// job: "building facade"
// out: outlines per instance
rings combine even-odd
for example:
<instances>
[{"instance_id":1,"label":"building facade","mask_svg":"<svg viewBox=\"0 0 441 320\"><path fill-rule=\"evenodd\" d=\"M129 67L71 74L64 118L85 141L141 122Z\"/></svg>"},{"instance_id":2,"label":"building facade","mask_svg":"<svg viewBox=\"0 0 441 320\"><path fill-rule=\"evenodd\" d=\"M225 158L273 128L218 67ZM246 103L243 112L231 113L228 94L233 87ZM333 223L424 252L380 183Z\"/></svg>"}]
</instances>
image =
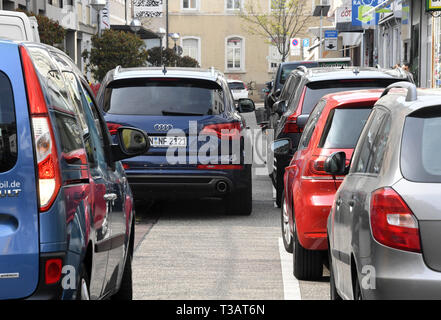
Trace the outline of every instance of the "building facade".
<instances>
[{"instance_id":1,"label":"building facade","mask_svg":"<svg viewBox=\"0 0 441 320\"><path fill-rule=\"evenodd\" d=\"M179 33L179 39L175 42L169 37L169 47L180 46L184 55L189 56L197 60L202 68L214 67L225 73L228 78L241 80L248 84L253 98L258 99L265 82L271 80L281 60L280 54L270 41L261 36L248 32L246 23L238 14L241 8L245 6L247 0L168 0L168 34ZM310 40L311 46L316 40L316 36L309 32L309 28L319 26L318 18L311 17L303 30L295 37ZM164 14L159 19L151 19L146 23L148 28L155 30L161 27L166 28L166 11L165 1L163 1ZM317 56L301 49L298 56L288 56L287 61L309 59L313 59ZM271 10L271 0L252 0L254 4L264 12ZM314 0L307 0L305 15L311 15L315 4ZM334 22L324 18L324 26L330 26ZM325 57L329 54L324 52ZM164 47L166 42L164 38Z\"/></svg>"}]
</instances>

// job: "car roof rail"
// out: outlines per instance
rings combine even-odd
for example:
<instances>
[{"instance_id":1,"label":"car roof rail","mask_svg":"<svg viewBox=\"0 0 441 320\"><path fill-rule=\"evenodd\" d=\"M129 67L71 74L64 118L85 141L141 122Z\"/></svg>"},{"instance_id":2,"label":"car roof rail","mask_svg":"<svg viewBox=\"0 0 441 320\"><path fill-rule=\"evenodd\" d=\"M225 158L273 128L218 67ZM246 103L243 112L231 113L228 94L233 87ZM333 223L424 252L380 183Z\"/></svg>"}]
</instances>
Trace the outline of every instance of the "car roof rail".
<instances>
[{"instance_id":1,"label":"car roof rail","mask_svg":"<svg viewBox=\"0 0 441 320\"><path fill-rule=\"evenodd\" d=\"M380 98L381 98L387 95L391 89L396 88L400 88L407 89L407 93L406 100L408 102L416 101L418 96L417 93L417 89L416 85L410 82L403 81L401 82L397 82L390 85L384 90Z\"/></svg>"},{"instance_id":2,"label":"car roof rail","mask_svg":"<svg viewBox=\"0 0 441 320\"><path fill-rule=\"evenodd\" d=\"M308 71L307 67L303 66L305 65L301 65L296 68L296 69L301 71L305 73L309 72Z\"/></svg>"},{"instance_id":3,"label":"car roof rail","mask_svg":"<svg viewBox=\"0 0 441 320\"><path fill-rule=\"evenodd\" d=\"M115 69L114 75L116 75L121 72L121 67L119 64Z\"/></svg>"}]
</instances>

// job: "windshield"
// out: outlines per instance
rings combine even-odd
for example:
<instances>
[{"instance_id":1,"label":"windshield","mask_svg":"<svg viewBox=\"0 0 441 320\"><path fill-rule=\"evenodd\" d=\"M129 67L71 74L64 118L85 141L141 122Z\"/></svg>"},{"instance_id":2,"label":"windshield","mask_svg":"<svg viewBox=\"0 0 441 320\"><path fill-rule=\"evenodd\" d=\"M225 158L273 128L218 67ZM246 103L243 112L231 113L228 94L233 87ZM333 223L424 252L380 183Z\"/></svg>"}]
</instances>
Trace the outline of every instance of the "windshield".
<instances>
[{"instance_id":1,"label":"windshield","mask_svg":"<svg viewBox=\"0 0 441 320\"><path fill-rule=\"evenodd\" d=\"M319 148L332 149L354 149L363 128L371 112L371 109L333 109L330 113L319 144Z\"/></svg>"},{"instance_id":2,"label":"windshield","mask_svg":"<svg viewBox=\"0 0 441 320\"><path fill-rule=\"evenodd\" d=\"M402 141L401 166L403 176L408 180L416 182L441 183L441 139L438 138L441 131L441 111L432 109L430 110L423 110L407 118L405 124Z\"/></svg>"},{"instance_id":3,"label":"windshield","mask_svg":"<svg viewBox=\"0 0 441 320\"><path fill-rule=\"evenodd\" d=\"M164 115L181 116L191 116L214 115L222 113L225 108L224 94L222 88L215 82L202 80L186 79L138 79L127 81L116 81L110 84L106 90L103 108L105 112L112 114L139 115L149 115L160 116Z\"/></svg>"},{"instance_id":4,"label":"windshield","mask_svg":"<svg viewBox=\"0 0 441 320\"><path fill-rule=\"evenodd\" d=\"M350 91L368 89L374 89L385 88L389 85L397 81L393 79L367 79L363 80L347 80L325 81L309 83L307 87L302 109L302 114L309 114L320 99L324 96L328 94L341 92L346 91Z\"/></svg>"}]
</instances>

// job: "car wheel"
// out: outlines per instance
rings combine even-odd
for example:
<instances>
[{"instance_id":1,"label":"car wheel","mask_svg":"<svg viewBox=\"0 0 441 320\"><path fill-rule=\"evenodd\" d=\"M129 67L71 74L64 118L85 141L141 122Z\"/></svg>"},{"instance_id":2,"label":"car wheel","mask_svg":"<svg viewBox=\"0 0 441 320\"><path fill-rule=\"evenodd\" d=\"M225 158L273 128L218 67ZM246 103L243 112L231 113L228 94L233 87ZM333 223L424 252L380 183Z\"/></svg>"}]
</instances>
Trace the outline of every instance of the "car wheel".
<instances>
[{"instance_id":1,"label":"car wheel","mask_svg":"<svg viewBox=\"0 0 441 320\"><path fill-rule=\"evenodd\" d=\"M283 181L284 173L283 171L279 169L278 164L276 167L276 187L275 185L276 191L276 199L275 201L278 208L282 207L281 206L282 198L282 194L284 190L284 186Z\"/></svg>"},{"instance_id":2,"label":"car wheel","mask_svg":"<svg viewBox=\"0 0 441 320\"><path fill-rule=\"evenodd\" d=\"M354 287L354 300L363 300L363 299L359 282L358 277L356 277Z\"/></svg>"},{"instance_id":3,"label":"car wheel","mask_svg":"<svg viewBox=\"0 0 441 320\"><path fill-rule=\"evenodd\" d=\"M335 283L335 279L333 270L332 259L330 252L328 251L329 262L330 280L330 299L333 300L342 300L337 291ZM329 245L328 248L330 248Z\"/></svg>"},{"instance_id":4,"label":"car wheel","mask_svg":"<svg viewBox=\"0 0 441 320\"><path fill-rule=\"evenodd\" d=\"M84 264L81 264L81 268L80 275L79 283L77 289L76 299L79 300L90 300L90 279L87 272L86 268Z\"/></svg>"},{"instance_id":5,"label":"car wheel","mask_svg":"<svg viewBox=\"0 0 441 320\"><path fill-rule=\"evenodd\" d=\"M289 217L287 204L287 200L285 196L285 195L284 191L282 195L281 217L282 236L284 245L286 251L290 253L293 253L293 238L291 234L289 222Z\"/></svg>"},{"instance_id":6,"label":"car wheel","mask_svg":"<svg viewBox=\"0 0 441 320\"><path fill-rule=\"evenodd\" d=\"M231 193L226 199L227 203L227 210L228 214L235 215L242 215L247 216L252 213L252 186L251 169L250 167L247 181L247 185L245 188L236 190Z\"/></svg>"},{"instance_id":7,"label":"car wheel","mask_svg":"<svg viewBox=\"0 0 441 320\"><path fill-rule=\"evenodd\" d=\"M296 225L294 220L293 231L293 273L295 277L299 280L316 280L321 278L323 273L323 267L322 252L315 250L310 250L303 248L298 239L297 234L297 230Z\"/></svg>"},{"instance_id":8,"label":"car wheel","mask_svg":"<svg viewBox=\"0 0 441 320\"><path fill-rule=\"evenodd\" d=\"M117 300L132 300L133 298L133 292L132 271L132 258L130 254L129 253L126 259L126 260L122 278L121 283L119 290L116 294L113 295L112 299Z\"/></svg>"}]
</instances>

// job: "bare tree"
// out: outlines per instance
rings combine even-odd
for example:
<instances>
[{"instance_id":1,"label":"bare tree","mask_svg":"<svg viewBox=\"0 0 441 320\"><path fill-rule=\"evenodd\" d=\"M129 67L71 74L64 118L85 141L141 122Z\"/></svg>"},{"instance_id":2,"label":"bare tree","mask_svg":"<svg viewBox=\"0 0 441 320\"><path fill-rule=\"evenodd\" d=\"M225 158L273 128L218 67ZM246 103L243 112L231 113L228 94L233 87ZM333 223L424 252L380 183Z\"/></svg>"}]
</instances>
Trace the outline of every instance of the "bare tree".
<instances>
[{"instance_id":1,"label":"bare tree","mask_svg":"<svg viewBox=\"0 0 441 320\"><path fill-rule=\"evenodd\" d=\"M288 57L290 50L289 40L297 36L304 28L311 17L306 11L308 1L302 0L271 0L271 10L263 10L259 1L253 0L248 0L239 14L245 23L244 27L248 33L261 36L270 44L276 46L282 58L282 63Z\"/></svg>"}]
</instances>

